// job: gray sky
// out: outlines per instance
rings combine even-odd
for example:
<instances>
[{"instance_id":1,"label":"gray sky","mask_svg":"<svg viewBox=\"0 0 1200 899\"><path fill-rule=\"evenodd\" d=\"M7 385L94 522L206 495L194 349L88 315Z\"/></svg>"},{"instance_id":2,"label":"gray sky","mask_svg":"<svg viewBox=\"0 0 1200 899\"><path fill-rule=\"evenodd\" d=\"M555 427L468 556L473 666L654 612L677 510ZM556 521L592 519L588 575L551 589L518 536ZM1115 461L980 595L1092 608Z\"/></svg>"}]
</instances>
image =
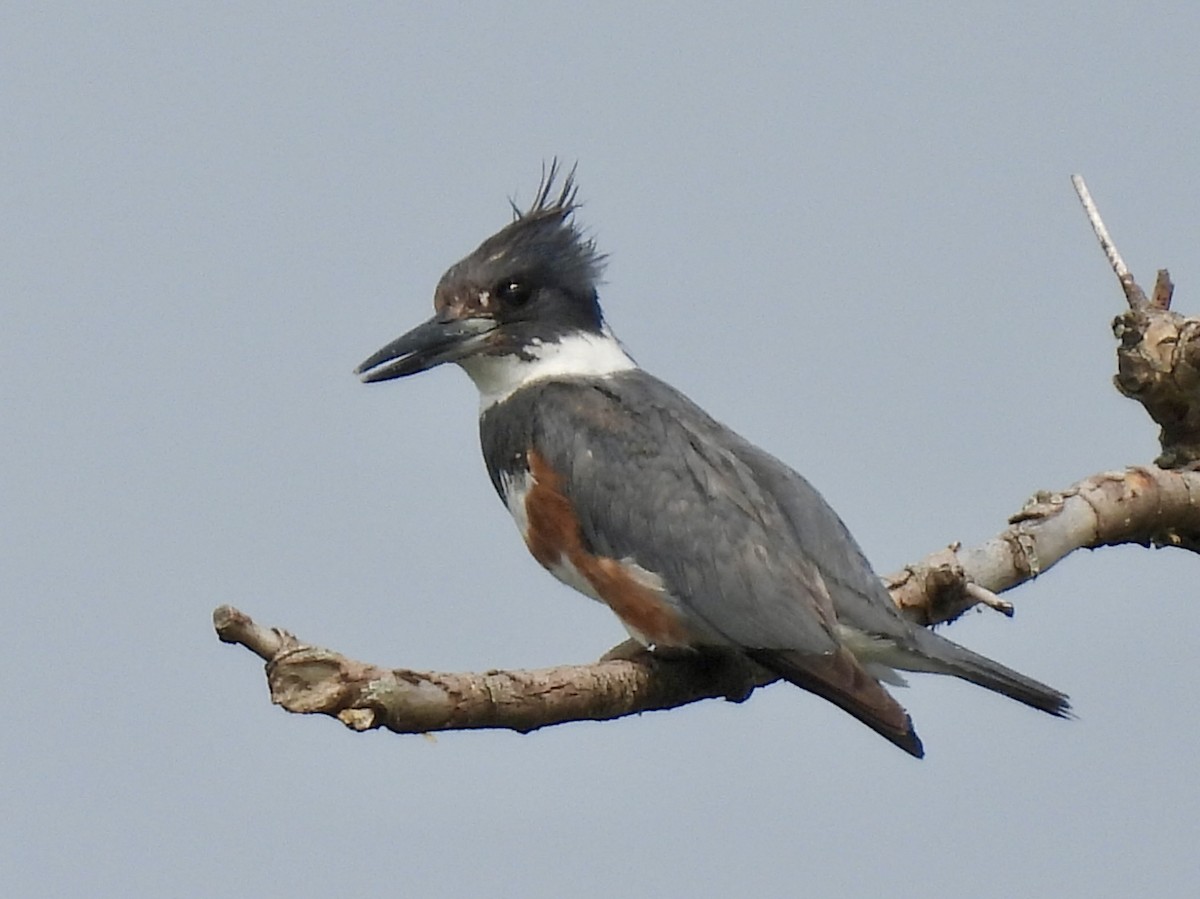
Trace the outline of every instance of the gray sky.
<instances>
[{"instance_id":1,"label":"gray sky","mask_svg":"<svg viewBox=\"0 0 1200 899\"><path fill-rule=\"evenodd\" d=\"M1017 618L970 614L949 635L1071 693L1080 720L1060 722L962 683L917 675L902 694L929 752L919 764L826 703L782 685L738 705L710 703L614 723L573 725L536 734L352 735L330 720L290 717L269 705L257 660L214 639L208 615L221 602L365 661L449 671L589 661L624 636L613 616L557 584L527 556L478 459L474 387L453 369L368 389L350 371L367 354L426 316L441 271L508 219L507 197L528 200L544 158L578 159L585 223L611 258L603 299L612 325L641 363L809 476L841 512L881 572L957 540L978 541L996 532L1031 492L1155 457L1155 431L1139 407L1114 393L1111 321L1124 302L1073 196L1067 176L1084 173L1128 262L1144 281L1168 264L1183 312L1198 308L1200 8L1078 4L817 7L638 4L487 5L123 4L7 4L0 14L3 326L0 330L0 480L1 892L6 896L859 896L1185 896L1200 875L1195 666L1197 559L1129 547L1078 556L1016 593Z\"/></svg>"}]
</instances>

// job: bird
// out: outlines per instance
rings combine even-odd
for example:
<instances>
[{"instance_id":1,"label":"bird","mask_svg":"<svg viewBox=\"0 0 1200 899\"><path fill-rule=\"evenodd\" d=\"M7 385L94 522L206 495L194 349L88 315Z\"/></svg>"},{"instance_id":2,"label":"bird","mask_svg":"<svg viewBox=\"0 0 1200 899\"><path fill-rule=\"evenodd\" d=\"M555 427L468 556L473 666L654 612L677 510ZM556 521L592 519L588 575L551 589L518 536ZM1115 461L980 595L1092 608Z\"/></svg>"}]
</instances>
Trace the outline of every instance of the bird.
<instances>
[{"instance_id":1,"label":"bird","mask_svg":"<svg viewBox=\"0 0 1200 899\"><path fill-rule=\"evenodd\" d=\"M379 349L354 370L365 383L403 378L453 361L467 373L479 391L481 451L492 483L536 561L569 587L608 606L636 641L663 658L709 653L743 655L772 674L836 705L917 759L925 753L910 716L883 684L906 685L900 670L952 675L1058 717L1071 717L1068 696L915 623L901 613L843 521L811 484L789 466L717 421L682 393L639 367L607 325L597 291L607 260L575 216L580 207L574 166L565 174L556 159L544 171L528 208L509 200L513 219L446 271L435 288L433 317Z\"/></svg>"}]
</instances>

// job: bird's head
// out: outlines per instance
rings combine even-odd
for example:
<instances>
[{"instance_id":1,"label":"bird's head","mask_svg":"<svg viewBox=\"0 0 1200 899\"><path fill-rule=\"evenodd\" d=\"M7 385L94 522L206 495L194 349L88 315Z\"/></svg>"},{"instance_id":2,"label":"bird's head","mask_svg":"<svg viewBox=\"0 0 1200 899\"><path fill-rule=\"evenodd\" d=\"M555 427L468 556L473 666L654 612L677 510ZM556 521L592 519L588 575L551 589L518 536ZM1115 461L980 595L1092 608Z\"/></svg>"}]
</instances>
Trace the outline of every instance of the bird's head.
<instances>
[{"instance_id":1,"label":"bird's head","mask_svg":"<svg viewBox=\"0 0 1200 899\"><path fill-rule=\"evenodd\" d=\"M544 173L532 205L524 211L513 204L514 220L445 272L435 291L433 317L375 352L356 369L364 382L383 381L414 374L447 362L458 362L474 376L498 356L515 361L534 359L542 348L573 336L598 337L606 332L596 290L605 259L572 220L577 204L573 168L558 185L559 166L554 161Z\"/></svg>"}]
</instances>

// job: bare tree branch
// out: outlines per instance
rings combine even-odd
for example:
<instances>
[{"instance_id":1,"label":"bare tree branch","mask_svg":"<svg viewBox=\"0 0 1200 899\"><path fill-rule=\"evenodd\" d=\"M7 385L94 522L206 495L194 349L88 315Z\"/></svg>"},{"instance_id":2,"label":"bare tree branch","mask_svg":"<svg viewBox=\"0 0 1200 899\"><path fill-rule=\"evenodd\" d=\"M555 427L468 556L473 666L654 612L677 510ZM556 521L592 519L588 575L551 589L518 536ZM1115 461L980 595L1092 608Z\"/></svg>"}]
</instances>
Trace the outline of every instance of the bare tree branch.
<instances>
[{"instance_id":1,"label":"bare tree branch","mask_svg":"<svg viewBox=\"0 0 1200 899\"><path fill-rule=\"evenodd\" d=\"M1113 324L1119 343L1117 389L1140 402L1161 427L1162 454L1155 465L1098 473L1059 492L1037 492L995 537L975 547L949 546L885 579L895 602L915 621L927 625L951 621L978 603L1011 616L1014 606L997 595L1037 576L1075 550L1127 543L1200 550L1200 321L1169 311L1174 289L1166 270L1159 271L1151 300L1137 283L1118 252L1080 175L1071 178L1130 307ZM263 627L229 605L214 610L214 625L222 641L243 645L265 660L272 701L293 712L330 715L356 731L382 727L400 733L424 733L447 729L502 728L523 732L572 720L606 720L718 697L740 702L774 677L733 654L664 659L625 642L594 663L526 671L491 671L483 673L440 673L385 668L351 660L335 652L305 643L284 630Z\"/></svg>"},{"instance_id":2,"label":"bare tree branch","mask_svg":"<svg viewBox=\"0 0 1200 899\"><path fill-rule=\"evenodd\" d=\"M626 642L594 664L541 669L476 673L442 673L383 668L351 660L335 652L305 644L283 630L263 628L237 609L223 605L214 611L214 624L221 641L245 645L267 661L266 670L272 701L291 712L327 714L358 731L381 727L400 733L423 733L453 729L498 728L527 732L549 725L581 720L605 720L648 711L671 708L710 697L743 701L755 687L773 680L765 671L733 654L665 660Z\"/></svg>"},{"instance_id":3,"label":"bare tree branch","mask_svg":"<svg viewBox=\"0 0 1200 899\"><path fill-rule=\"evenodd\" d=\"M1128 543L1150 546L1173 546L1200 552L1200 472L1133 466L1125 470L1099 473L1058 492L1037 492L1009 521L1009 526L990 540L968 550L953 545L885 579L894 600L915 621L927 625L952 621L978 602L996 605L980 596L978 587L993 594L1006 591L1042 574L1072 551ZM1010 614L1011 606L998 598L1001 611Z\"/></svg>"},{"instance_id":4,"label":"bare tree branch","mask_svg":"<svg viewBox=\"0 0 1200 899\"><path fill-rule=\"evenodd\" d=\"M1111 238L1087 187L1086 183L1081 175L1071 175L1072 183L1095 233L1108 260L1122 287L1131 310L1145 307L1148 301L1142 288L1137 284Z\"/></svg>"},{"instance_id":5,"label":"bare tree branch","mask_svg":"<svg viewBox=\"0 0 1200 899\"><path fill-rule=\"evenodd\" d=\"M1200 466L1200 319L1188 318L1170 310L1174 289L1167 269L1158 270L1151 300L1136 282L1114 244L1082 177L1074 174L1072 181L1094 230L1126 296L1130 308L1113 321L1113 331L1120 343L1118 350L1118 373L1114 379L1115 385L1122 394L1140 402L1160 428L1161 455L1154 461L1157 465L1168 468Z\"/></svg>"},{"instance_id":6,"label":"bare tree branch","mask_svg":"<svg viewBox=\"0 0 1200 899\"><path fill-rule=\"evenodd\" d=\"M625 643L596 663L526 671L491 671L483 673L441 673L384 668L350 660L335 652L303 643L285 631L260 627L238 610L223 605L214 612L214 623L221 640L245 645L265 660L272 701L293 712L329 714L356 731L380 727L404 734L453 729L502 728L523 732L570 721L611 719L713 698L740 701L775 678L750 663L732 656L662 659ZM914 619L927 625L952 620L980 601L1012 611L1005 601L985 599L1043 573L1072 550L1124 543L1181 547L1200 551L1200 473L1133 467L1125 471L1098 474L1061 492L1036 494L999 535L975 548L947 548L887 579L895 601Z\"/></svg>"}]
</instances>

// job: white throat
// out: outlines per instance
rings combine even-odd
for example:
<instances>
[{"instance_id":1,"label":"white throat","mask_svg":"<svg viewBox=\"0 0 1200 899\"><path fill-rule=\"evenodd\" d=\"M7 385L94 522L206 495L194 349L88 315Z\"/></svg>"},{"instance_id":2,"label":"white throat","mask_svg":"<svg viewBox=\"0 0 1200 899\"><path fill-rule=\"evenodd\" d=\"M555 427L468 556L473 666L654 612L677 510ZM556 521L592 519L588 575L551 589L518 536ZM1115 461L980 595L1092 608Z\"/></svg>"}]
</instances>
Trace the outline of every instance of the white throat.
<instances>
[{"instance_id":1,"label":"white throat","mask_svg":"<svg viewBox=\"0 0 1200 899\"><path fill-rule=\"evenodd\" d=\"M524 358L514 355L489 356L483 355L465 358L458 363L472 379L480 393L480 413L503 401L519 389L540 380L562 377L603 377L637 368L636 364L625 352L613 334L605 327L601 335L580 332L568 335L555 342L538 343L528 348L528 354L533 358Z\"/></svg>"}]
</instances>

